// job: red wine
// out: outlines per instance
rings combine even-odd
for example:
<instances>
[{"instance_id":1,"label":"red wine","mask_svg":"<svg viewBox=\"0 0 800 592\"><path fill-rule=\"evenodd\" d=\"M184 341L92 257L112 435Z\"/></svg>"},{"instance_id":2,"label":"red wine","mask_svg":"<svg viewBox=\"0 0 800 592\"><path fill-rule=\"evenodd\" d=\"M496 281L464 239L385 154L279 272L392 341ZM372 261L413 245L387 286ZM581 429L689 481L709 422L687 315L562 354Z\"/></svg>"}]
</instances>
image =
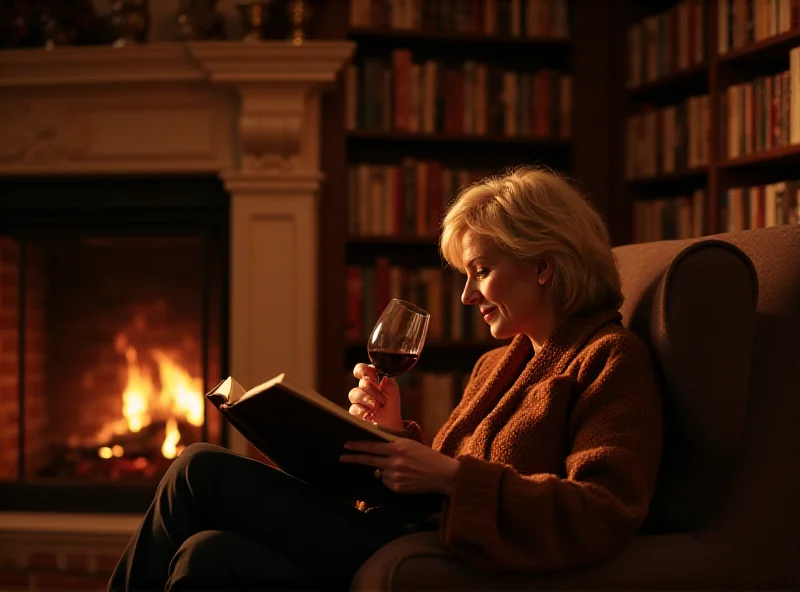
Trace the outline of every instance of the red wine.
<instances>
[{"instance_id":1,"label":"red wine","mask_svg":"<svg viewBox=\"0 0 800 592\"><path fill-rule=\"evenodd\" d=\"M397 376L408 371L415 365L418 360L418 354L400 352L383 350L370 350L368 354L373 364L380 374L391 377Z\"/></svg>"}]
</instances>

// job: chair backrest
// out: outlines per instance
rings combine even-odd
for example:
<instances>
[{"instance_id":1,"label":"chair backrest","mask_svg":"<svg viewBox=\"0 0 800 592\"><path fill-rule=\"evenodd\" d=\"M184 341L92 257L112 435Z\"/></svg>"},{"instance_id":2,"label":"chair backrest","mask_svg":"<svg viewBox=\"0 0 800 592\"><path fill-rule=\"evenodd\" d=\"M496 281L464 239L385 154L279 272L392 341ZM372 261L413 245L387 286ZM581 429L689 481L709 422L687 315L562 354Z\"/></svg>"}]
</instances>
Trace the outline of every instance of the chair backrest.
<instances>
[{"instance_id":1,"label":"chair backrest","mask_svg":"<svg viewBox=\"0 0 800 592\"><path fill-rule=\"evenodd\" d=\"M643 337L651 347L662 374L667 422L667 440L661 476L647 529L659 532L691 531L708 546L765 570L764 557L783 574L791 562L797 563L798 511L800 496L800 280L800 228L787 226L719 235L710 238L631 245L615 249L626 299L622 309L624 323Z\"/></svg>"}]
</instances>

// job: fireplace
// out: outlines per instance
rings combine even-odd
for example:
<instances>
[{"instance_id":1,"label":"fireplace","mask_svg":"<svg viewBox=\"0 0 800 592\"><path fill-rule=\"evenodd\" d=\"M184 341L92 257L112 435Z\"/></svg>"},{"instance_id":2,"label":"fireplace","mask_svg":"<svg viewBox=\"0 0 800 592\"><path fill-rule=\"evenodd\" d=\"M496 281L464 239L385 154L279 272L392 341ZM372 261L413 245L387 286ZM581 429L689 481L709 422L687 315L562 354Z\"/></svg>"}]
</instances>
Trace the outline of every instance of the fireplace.
<instances>
[{"instance_id":1,"label":"fireplace","mask_svg":"<svg viewBox=\"0 0 800 592\"><path fill-rule=\"evenodd\" d=\"M229 202L221 183L216 178L111 178L101 179L18 180L2 183L0 206L0 371L0 474L5 507L14 509L142 511L166 468L185 446L197 441L225 442L220 415L202 397L225 372L227 300Z\"/></svg>"},{"instance_id":2,"label":"fireplace","mask_svg":"<svg viewBox=\"0 0 800 592\"><path fill-rule=\"evenodd\" d=\"M174 449L199 437L221 442L236 452L255 455L235 429L226 430L216 411L206 408L199 428L190 403L177 415L173 405L147 404L149 418L133 426L125 415L126 400L136 410L140 397L125 398L130 374L152 400L161 401L162 382L188 384L191 394L201 378L204 390L229 373L248 387L282 371L312 388L317 385L318 204L325 181L320 167L321 99L355 49L351 42L309 41L298 47L282 42L158 42L121 49L93 47L6 50L0 53L0 294L0 554L0 589L101 589L152 496L164 456L170 416L181 435ZM83 318L103 319L89 331Z\"/></svg>"}]
</instances>

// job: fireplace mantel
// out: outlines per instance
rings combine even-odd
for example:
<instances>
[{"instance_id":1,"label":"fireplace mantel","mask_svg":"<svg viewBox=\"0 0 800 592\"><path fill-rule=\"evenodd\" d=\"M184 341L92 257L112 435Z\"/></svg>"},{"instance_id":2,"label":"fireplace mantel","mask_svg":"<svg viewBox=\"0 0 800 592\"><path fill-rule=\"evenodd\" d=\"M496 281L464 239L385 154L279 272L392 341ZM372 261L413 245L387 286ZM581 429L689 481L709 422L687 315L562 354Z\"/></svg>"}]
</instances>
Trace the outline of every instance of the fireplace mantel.
<instances>
[{"instance_id":1,"label":"fireplace mantel","mask_svg":"<svg viewBox=\"0 0 800 592\"><path fill-rule=\"evenodd\" d=\"M53 50L9 50L0 52L0 177L12 177L180 174L217 174L231 196L230 329L230 371L244 385L254 385L282 371L313 387L316 369L317 281L317 197L322 177L319 164L320 96L354 52L353 43L312 41L297 47L285 42L220 42L160 43L116 49L109 47L57 48ZM246 451L241 437L229 442L234 451Z\"/></svg>"}]
</instances>

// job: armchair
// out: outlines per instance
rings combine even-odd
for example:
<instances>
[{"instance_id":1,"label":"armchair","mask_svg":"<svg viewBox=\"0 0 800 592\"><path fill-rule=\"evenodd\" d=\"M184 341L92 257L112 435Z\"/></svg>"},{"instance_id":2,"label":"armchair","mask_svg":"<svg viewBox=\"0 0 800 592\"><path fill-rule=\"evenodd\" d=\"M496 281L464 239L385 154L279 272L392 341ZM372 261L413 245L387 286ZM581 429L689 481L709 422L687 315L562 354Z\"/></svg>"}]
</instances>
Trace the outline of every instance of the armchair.
<instances>
[{"instance_id":1,"label":"armchair","mask_svg":"<svg viewBox=\"0 0 800 592\"><path fill-rule=\"evenodd\" d=\"M496 574L473 569L452 555L441 543L437 532L424 532L402 537L381 548L364 564L352 582L352 592L371 590L696 589L796 589L800 581L800 344L800 227L783 226L688 240L656 242L615 248L625 295L623 322L647 341L658 364L665 398L666 446L658 486L647 523L626 547L609 560L584 569L544 574Z\"/></svg>"}]
</instances>

